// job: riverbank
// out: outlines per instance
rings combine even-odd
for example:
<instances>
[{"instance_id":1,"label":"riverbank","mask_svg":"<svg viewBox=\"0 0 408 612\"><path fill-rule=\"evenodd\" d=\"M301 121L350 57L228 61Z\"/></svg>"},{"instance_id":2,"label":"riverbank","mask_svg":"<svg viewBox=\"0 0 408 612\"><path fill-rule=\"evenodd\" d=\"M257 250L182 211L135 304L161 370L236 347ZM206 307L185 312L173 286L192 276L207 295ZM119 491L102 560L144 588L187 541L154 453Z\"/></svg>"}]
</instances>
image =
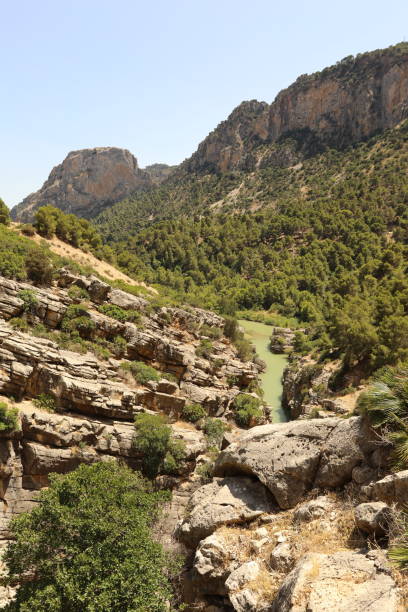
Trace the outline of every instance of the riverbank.
<instances>
[{"instance_id":1,"label":"riverbank","mask_svg":"<svg viewBox=\"0 0 408 612\"><path fill-rule=\"evenodd\" d=\"M282 407L282 378L283 372L288 362L287 356L283 354L273 354L269 349L269 343L272 330L272 326L253 321L239 320L239 324L244 330L246 335L254 345L259 356L266 363L266 370L261 374L260 378L264 394L264 399L267 405L272 407L271 411L273 422L284 422L288 420L287 416Z\"/></svg>"}]
</instances>

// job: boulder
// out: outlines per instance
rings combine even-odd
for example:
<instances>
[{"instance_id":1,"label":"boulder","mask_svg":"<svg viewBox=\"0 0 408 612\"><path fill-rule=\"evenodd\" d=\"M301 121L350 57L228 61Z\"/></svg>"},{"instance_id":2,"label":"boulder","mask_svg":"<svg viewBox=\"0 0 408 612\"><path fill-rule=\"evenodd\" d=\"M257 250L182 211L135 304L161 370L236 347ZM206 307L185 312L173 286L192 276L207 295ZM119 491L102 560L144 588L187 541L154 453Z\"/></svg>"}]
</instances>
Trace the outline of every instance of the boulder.
<instances>
[{"instance_id":1,"label":"boulder","mask_svg":"<svg viewBox=\"0 0 408 612\"><path fill-rule=\"evenodd\" d=\"M361 417L353 417L347 420L339 418L314 419L254 427L237 442L231 444L221 452L216 462L214 473L217 477L235 474L251 474L257 477L271 492L281 508L286 509L295 506L310 488L336 488L350 481L353 469L365 459L365 453L372 451L373 446L371 429Z\"/></svg>"},{"instance_id":2,"label":"boulder","mask_svg":"<svg viewBox=\"0 0 408 612\"><path fill-rule=\"evenodd\" d=\"M308 554L301 558L295 567L285 579L271 605L270 612L365 612L397 612L398 606L398 593L396 585L392 577L386 572L384 567L379 568L375 558L356 552L346 551L328 555L313 553Z\"/></svg>"},{"instance_id":3,"label":"boulder","mask_svg":"<svg viewBox=\"0 0 408 612\"><path fill-rule=\"evenodd\" d=\"M198 544L193 563L194 579L198 586L200 593L204 594L219 595L225 595L227 592L225 582L231 571L231 559L228 544L224 537L218 533L214 533L203 540Z\"/></svg>"},{"instance_id":4,"label":"boulder","mask_svg":"<svg viewBox=\"0 0 408 612\"><path fill-rule=\"evenodd\" d=\"M333 509L334 505L333 501L329 497L325 496L320 496L315 499L304 503L297 507L294 514L294 520L300 522L305 522L318 519L324 516Z\"/></svg>"},{"instance_id":5,"label":"boulder","mask_svg":"<svg viewBox=\"0 0 408 612\"><path fill-rule=\"evenodd\" d=\"M229 598L235 612L247 612L251 611L255 612L259 599L257 589L251 588L246 588L246 585L255 581L260 573L260 565L255 561L248 561L232 572L226 581L225 585L229 594Z\"/></svg>"},{"instance_id":6,"label":"boulder","mask_svg":"<svg viewBox=\"0 0 408 612\"><path fill-rule=\"evenodd\" d=\"M228 525L241 524L255 519L265 513L271 512L273 508L272 501L268 492L262 484L247 478L235 478L216 478L210 483L198 489L192 496L190 503L191 511L181 524L178 531L179 538L188 546L193 547L201 540L207 537L222 525Z\"/></svg>"},{"instance_id":7,"label":"boulder","mask_svg":"<svg viewBox=\"0 0 408 612\"><path fill-rule=\"evenodd\" d=\"M294 562L294 557L291 545L287 542L282 542L277 545L272 551L270 557L270 566L273 570L286 573L292 569Z\"/></svg>"},{"instance_id":8,"label":"boulder","mask_svg":"<svg viewBox=\"0 0 408 612\"><path fill-rule=\"evenodd\" d=\"M392 517L392 511L386 503L382 502L367 502L357 506L354 511L356 524L359 529L368 534L380 536L386 533Z\"/></svg>"},{"instance_id":9,"label":"boulder","mask_svg":"<svg viewBox=\"0 0 408 612\"><path fill-rule=\"evenodd\" d=\"M408 499L408 470L405 470L388 475L382 479L362 487L362 492L369 500L382 501L389 504L396 503L400 505L406 504Z\"/></svg>"}]
</instances>

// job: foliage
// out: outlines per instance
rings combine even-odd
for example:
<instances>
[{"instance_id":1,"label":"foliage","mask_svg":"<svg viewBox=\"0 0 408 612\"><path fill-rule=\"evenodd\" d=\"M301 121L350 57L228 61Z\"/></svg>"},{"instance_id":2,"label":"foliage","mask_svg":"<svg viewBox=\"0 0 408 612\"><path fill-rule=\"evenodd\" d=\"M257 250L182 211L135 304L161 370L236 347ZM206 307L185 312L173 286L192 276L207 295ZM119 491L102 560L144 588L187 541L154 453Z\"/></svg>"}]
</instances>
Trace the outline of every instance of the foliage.
<instances>
[{"instance_id":1,"label":"foliage","mask_svg":"<svg viewBox=\"0 0 408 612\"><path fill-rule=\"evenodd\" d=\"M185 455L184 444L179 440L174 440L172 436L172 432L163 415L158 415L142 413L135 416L135 436L133 442L134 448L142 454L142 467L144 474L150 478L156 477L159 473L176 474L180 471L181 465Z\"/></svg>"},{"instance_id":2,"label":"foliage","mask_svg":"<svg viewBox=\"0 0 408 612\"><path fill-rule=\"evenodd\" d=\"M68 306L61 323L61 329L66 332L73 333L77 332L80 335L89 336L96 327L95 322L92 320L85 304L72 304Z\"/></svg>"},{"instance_id":3,"label":"foliage","mask_svg":"<svg viewBox=\"0 0 408 612\"><path fill-rule=\"evenodd\" d=\"M121 308L113 304L104 304L98 307L98 309L101 313L122 322L130 321L135 322L140 320L140 313L136 311L132 310L128 311Z\"/></svg>"},{"instance_id":4,"label":"foliage","mask_svg":"<svg viewBox=\"0 0 408 612\"><path fill-rule=\"evenodd\" d=\"M27 256L25 262L27 277L35 283L41 285L50 285L52 280L54 269L51 259L43 249L34 248Z\"/></svg>"},{"instance_id":5,"label":"foliage","mask_svg":"<svg viewBox=\"0 0 408 612\"><path fill-rule=\"evenodd\" d=\"M29 289L24 289L17 292L17 297L23 301L23 311L33 313L35 309L38 304L38 299L35 292Z\"/></svg>"},{"instance_id":6,"label":"foliage","mask_svg":"<svg viewBox=\"0 0 408 612\"><path fill-rule=\"evenodd\" d=\"M191 403L193 404L186 404L183 408L182 413L182 417L186 420L190 422L195 423L201 419L207 416L206 410L199 404Z\"/></svg>"},{"instance_id":7,"label":"foliage","mask_svg":"<svg viewBox=\"0 0 408 612\"><path fill-rule=\"evenodd\" d=\"M21 227L21 232L25 235L31 237L35 235L36 234L36 230L34 226L34 225L30 224L23 224Z\"/></svg>"},{"instance_id":8,"label":"foliage","mask_svg":"<svg viewBox=\"0 0 408 612\"><path fill-rule=\"evenodd\" d=\"M72 299L76 301L80 302L84 300L89 300L89 295L88 291L84 288L77 285L71 285L68 290L68 296Z\"/></svg>"},{"instance_id":9,"label":"foliage","mask_svg":"<svg viewBox=\"0 0 408 612\"><path fill-rule=\"evenodd\" d=\"M24 317L13 317L8 321L10 325L14 328L19 330L20 331L27 331L29 327L27 319Z\"/></svg>"},{"instance_id":10,"label":"foliage","mask_svg":"<svg viewBox=\"0 0 408 612\"><path fill-rule=\"evenodd\" d=\"M259 423L263 416L263 412L261 408L262 403L260 399L252 395L241 393L236 396L234 400L234 408L235 410L234 417L237 424L242 427L249 427Z\"/></svg>"},{"instance_id":11,"label":"foliage","mask_svg":"<svg viewBox=\"0 0 408 612\"><path fill-rule=\"evenodd\" d=\"M10 217L9 210L2 199L0 197L0 224L5 225L9 225L10 221Z\"/></svg>"},{"instance_id":12,"label":"foliage","mask_svg":"<svg viewBox=\"0 0 408 612\"><path fill-rule=\"evenodd\" d=\"M121 368L130 372L135 379L139 384L145 384L150 381L159 381L161 377L158 371L154 368L148 365L141 361L132 361L130 362L124 362L121 364Z\"/></svg>"},{"instance_id":13,"label":"foliage","mask_svg":"<svg viewBox=\"0 0 408 612\"><path fill-rule=\"evenodd\" d=\"M225 423L221 419L208 417L205 422L203 429L208 441L209 446L220 447L225 431L227 427Z\"/></svg>"},{"instance_id":14,"label":"foliage","mask_svg":"<svg viewBox=\"0 0 408 612\"><path fill-rule=\"evenodd\" d=\"M18 409L12 407L10 408L6 402L0 402L0 431L13 431L18 429L19 420L18 415Z\"/></svg>"},{"instance_id":15,"label":"foliage","mask_svg":"<svg viewBox=\"0 0 408 612\"><path fill-rule=\"evenodd\" d=\"M44 410L48 412L56 412L56 403L54 397L50 395L45 393L41 393L33 400L33 404L38 408Z\"/></svg>"},{"instance_id":16,"label":"foliage","mask_svg":"<svg viewBox=\"0 0 408 612\"><path fill-rule=\"evenodd\" d=\"M399 469L406 469L408 465L408 366L402 365L396 368L388 367L379 372L377 378L366 392L362 393L359 398L356 409L358 413L366 414L374 427L379 428L385 437L393 447L393 462L395 467Z\"/></svg>"},{"instance_id":17,"label":"foliage","mask_svg":"<svg viewBox=\"0 0 408 612\"><path fill-rule=\"evenodd\" d=\"M211 341L207 339L202 339L199 345L196 349L196 354L200 357L208 358L211 356L212 352L213 346Z\"/></svg>"},{"instance_id":18,"label":"foliage","mask_svg":"<svg viewBox=\"0 0 408 612\"><path fill-rule=\"evenodd\" d=\"M38 233L46 238L51 238L55 235L59 238L75 247L87 250L91 249L96 255L102 246L102 239L94 226L89 221L72 214L66 214L51 205L47 205L39 208L35 215L35 227Z\"/></svg>"},{"instance_id":19,"label":"foliage","mask_svg":"<svg viewBox=\"0 0 408 612\"><path fill-rule=\"evenodd\" d=\"M57 612L64 610L74 612L110 612L128 610L151 612L163 612L168 609L166 602L172 598L169 580L170 564L160 545L153 538L151 528L158 516L161 504L167 497L164 493L154 493L148 483L129 469L112 462L101 462L90 466L82 465L76 470L66 475L50 474L50 487L40 493L38 505L29 513L22 514L11 523L12 540L7 549L4 558L10 574L7 582L20 584L15 601L5 608L10 611L31 612Z\"/></svg>"},{"instance_id":20,"label":"foliage","mask_svg":"<svg viewBox=\"0 0 408 612\"><path fill-rule=\"evenodd\" d=\"M206 336L211 339L216 340L220 339L221 338L223 334L221 329L217 327L204 324L200 328L199 332L201 336Z\"/></svg>"}]
</instances>

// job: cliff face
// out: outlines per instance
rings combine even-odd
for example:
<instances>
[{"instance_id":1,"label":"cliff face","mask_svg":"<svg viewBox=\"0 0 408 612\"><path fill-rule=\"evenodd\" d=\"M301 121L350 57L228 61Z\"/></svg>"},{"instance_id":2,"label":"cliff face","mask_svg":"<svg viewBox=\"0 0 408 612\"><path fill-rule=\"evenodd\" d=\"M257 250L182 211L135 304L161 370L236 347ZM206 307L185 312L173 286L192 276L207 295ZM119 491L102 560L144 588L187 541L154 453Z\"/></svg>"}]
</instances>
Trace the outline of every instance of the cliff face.
<instances>
[{"instance_id":1,"label":"cliff face","mask_svg":"<svg viewBox=\"0 0 408 612\"><path fill-rule=\"evenodd\" d=\"M243 103L202 142L191 158L183 163L186 171L201 172L223 172L236 169L252 169L260 163L265 152L259 149L259 145L276 143L287 137L294 137L303 153L311 154L327 146L340 148L362 140L381 130L393 127L408 116L408 44L403 43L394 47L354 57L346 58L337 64L318 73L299 77L294 84L279 93L274 102L270 105L255 100ZM282 151L284 165L292 162L291 156L287 159L287 151ZM274 155L271 161L276 164L279 160Z\"/></svg>"},{"instance_id":2,"label":"cliff face","mask_svg":"<svg viewBox=\"0 0 408 612\"><path fill-rule=\"evenodd\" d=\"M31 221L37 208L46 204L52 204L67 213L72 213L85 217L95 216L106 207L126 197L134 191L148 187L153 183L149 174L138 168L137 160L128 150L111 147L104 147L70 152L63 162L52 170L47 180L40 190L28 196L11 211L14 219L25 222Z\"/></svg>"}]
</instances>

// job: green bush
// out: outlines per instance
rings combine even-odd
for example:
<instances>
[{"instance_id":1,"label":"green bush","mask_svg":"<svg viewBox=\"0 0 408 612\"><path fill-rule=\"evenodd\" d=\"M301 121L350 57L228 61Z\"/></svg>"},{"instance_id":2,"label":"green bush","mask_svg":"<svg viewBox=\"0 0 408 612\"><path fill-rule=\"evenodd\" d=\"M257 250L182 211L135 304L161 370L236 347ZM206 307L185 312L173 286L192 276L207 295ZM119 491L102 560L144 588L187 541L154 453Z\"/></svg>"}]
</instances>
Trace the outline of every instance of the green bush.
<instances>
[{"instance_id":1,"label":"green bush","mask_svg":"<svg viewBox=\"0 0 408 612\"><path fill-rule=\"evenodd\" d=\"M15 317L9 320L9 324L14 328L19 330L20 331L26 331L30 328L26 319L22 317Z\"/></svg>"},{"instance_id":2,"label":"green bush","mask_svg":"<svg viewBox=\"0 0 408 612\"><path fill-rule=\"evenodd\" d=\"M16 408L9 408L6 402L0 402L0 431L13 431L17 429L19 424L18 411Z\"/></svg>"},{"instance_id":3,"label":"green bush","mask_svg":"<svg viewBox=\"0 0 408 612\"><path fill-rule=\"evenodd\" d=\"M116 357L121 357L126 354L127 347L127 343L126 339L122 336L118 336L120 335L114 337L112 345L112 351Z\"/></svg>"},{"instance_id":4,"label":"green bush","mask_svg":"<svg viewBox=\"0 0 408 612\"><path fill-rule=\"evenodd\" d=\"M178 567L164 551L153 535L152 528L158 518L162 504L170 498L167 493L153 491L151 486L137 473L112 461L81 466L71 473L64 475L50 474L50 487L41 491L35 508L13 520L11 526L12 540L8 546L4 558L8 571L7 583L18 587L15 601L5 608L11 612L58 612L64 610L74 612L92 611L103 612L132 610L143 612L165 612L173 600L170 579Z\"/></svg>"},{"instance_id":5,"label":"green bush","mask_svg":"<svg viewBox=\"0 0 408 612\"><path fill-rule=\"evenodd\" d=\"M237 424L242 427L249 427L260 422L263 416L263 412L261 408L262 403L260 399L251 395L242 393L237 395L234 400L234 408L235 410L234 417Z\"/></svg>"},{"instance_id":6,"label":"green bush","mask_svg":"<svg viewBox=\"0 0 408 612\"><path fill-rule=\"evenodd\" d=\"M23 224L21 227L21 232L25 235L31 237L35 235L36 234L36 230L33 224Z\"/></svg>"},{"instance_id":7,"label":"green bush","mask_svg":"<svg viewBox=\"0 0 408 612\"><path fill-rule=\"evenodd\" d=\"M23 301L23 311L32 313L35 312L36 307L39 303L36 294L33 290L28 289L24 289L17 292L17 297Z\"/></svg>"},{"instance_id":8,"label":"green bush","mask_svg":"<svg viewBox=\"0 0 408 612\"><path fill-rule=\"evenodd\" d=\"M68 290L68 296L72 299L80 302L83 300L89 300L90 298L88 291L84 288L77 285L71 285Z\"/></svg>"},{"instance_id":9,"label":"green bush","mask_svg":"<svg viewBox=\"0 0 408 612\"><path fill-rule=\"evenodd\" d=\"M129 311L112 304L103 304L97 308L102 313L121 322L135 322L140 321L141 316L139 312L132 310Z\"/></svg>"},{"instance_id":10,"label":"green bush","mask_svg":"<svg viewBox=\"0 0 408 612\"><path fill-rule=\"evenodd\" d=\"M51 258L42 249L33 249L27 256L25 260L25 265L28 278L38 285L43 285L47 286L51 284L54 270Z\"/></svg>"},{"instance_id":11,"label":"green bush","mask_svg":"<svg viewBox=\"0 0 408 612\"><path fill-rule=\"evenodd\" d=\"M224 433L227 428L226 424L218 418L207 418L204 424L203 429L208 441L209 446L219 447L223 439Z\"/></svg>"},{"instance_id":12,"label":"green bush","mask_svg":"<svg viewBox=\"0 0 408 612\"><path fill-rule=\"evenodd\" d=\"M50 395L45 393L41 393L33 400L33 404L38 408L44 410L48 412L56 412L56 403L54 397Z\"/></svg>"},{"instance_id":13,"label":"green bush","mask_svg":"<svg viewBox=\"0 0 408 612\"><path fill-rule=\"evenodd\" d=\"M139 384L145 384L150 381L156 382L160 380L161 376L156 369L140 361L133 361L129 362L123 362L120 367L125 370L130 372L135 379Z\"/></svg>"},{"instance_id":14,"label":"green bush","mask_svg":"<svg viewBox=\"0 0 408 612\"><path fill-rule=\"evenodd\" d=\"M243 361L249 361L253 359L255 355L255 351L253 346L250 341L243 337L237 337L234 343L237 350L237 356Z\"/></svg>"},{"instance_id":15,"label":"green bush","mask_svg":"<svg viewBox=\"0 0 408 612\"><path fill-rule=\"evenodd\" d=\"M211 341L206 339L202 339L199 345L196 349L196 354L200 357L208 358L212 355L213 346Z\"/></svg>"},{"instance_id":16,"label":"green bush","mask_svg":"<svg viewBox=\"0 0 408 612\"><path fill-rule=\"evenodd\" d=\"M207 337L212 339L217 340L221 338L223 334L222 329L219 328L214 326L210 326L205 324L204 323L199 330L200 335L203 336L207 336Z\"/></svg>"},{"instance_id":17,"label":"green bush","mask_svg":"<svg viewBox=\"0 0 408 612\"><path fill-rule=\"evenodd\" d=\"M10 221L10 217L9 210L2 199L0 197L0 224L5 225L9 225Z\"/></svg>"},{"instance_id":18,"label":"green bush","mask_svg":"<svg viewBox=\"0 0 408 612\"><path fill-rule=\"evenodd\" d=\"M183 408L182 413L182 417L186 420L190 422L194 423L207 416L206 410L199 404L193 404L186 404Z\"/></svg>"},{"instance_id":19,"label":"green bush","mask_svg":"<svg viewBox=\"0 0 408 612\"><path fill-rule=\"evenodd\" d=\"M96 328L95 322L91 319L88 311L86 305L82 304L71 304L67 309L61 323L61 329L67 333L77 332L81 335L89 336Z\"/></svg>"},{"instance_id":20,"label":"green bush","mask_svg":"<svg viewBox=\"0 0 408 612\"><path fill-rule=\"evenodd\" d=\"M135 436L133 442L134 447L142 456L142 469L144 474L150 478L155 478L159 473L176 474L180 471L182 462L185 455L185 448L183 442L172 438L172 432L163 415L157 415L142 413L135 416Z\"/></svg>"}]
</instances>

